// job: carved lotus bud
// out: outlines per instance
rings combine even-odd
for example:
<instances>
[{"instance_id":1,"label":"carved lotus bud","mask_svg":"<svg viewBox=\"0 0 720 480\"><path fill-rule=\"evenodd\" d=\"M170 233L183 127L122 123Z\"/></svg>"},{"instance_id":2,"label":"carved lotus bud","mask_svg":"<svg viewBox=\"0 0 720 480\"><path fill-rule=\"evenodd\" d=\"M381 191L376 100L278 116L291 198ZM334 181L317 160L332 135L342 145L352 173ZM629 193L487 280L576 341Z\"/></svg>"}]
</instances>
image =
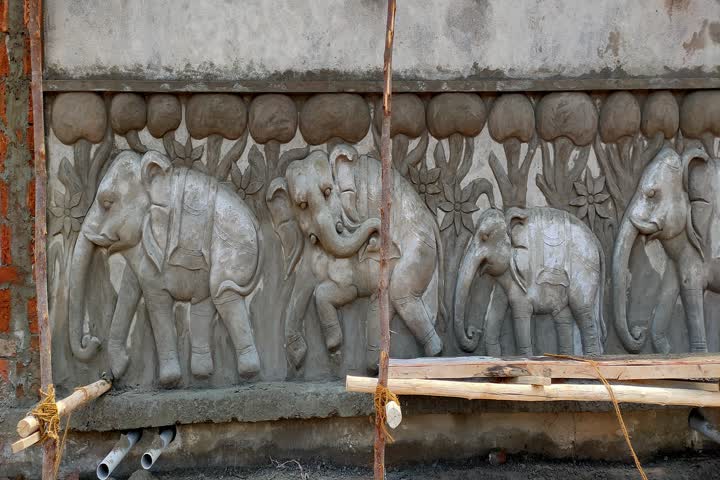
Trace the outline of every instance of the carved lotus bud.
<instances>
[{"instance_id":1,"label":"carved lotus bud","mask_svg":"<svg viewBox=\"0 0 720 480\"><path fill-rule=\"evenodd\" d=\"M186 122L189 133L195 139L202 139L212 134L216 134L230 140L238 139L243 133L247 125L247 107L240 96L231 94L196 94L189 98L186 109Z\"/></svg>"},{"instance_id":2,"label":"carved lotus bud","mask_svg":"<svg viewBox=\"0 0 720 480\"><path fill-rule=\"evenodd\" d=\"M254 98L250 106L249 115L249 127L250 133L255 141L260 144L264 144L271 140L275 140L281 143L290 142L295 136L298 123L298 112L294 101L289 96L278 94L266 94Z\"/></svg>"},{"instance_id":3,"label":"carved lotus bud","mask_svg":"<svg viewBox=\"0 0 720 480\"><path fill-rule=\"evenodd\" d=\"M467 93L445 93L433 97L429 103L426 116L428 128L433 136L438 139L444 139L455 133L459 133L464 136L471 137L478 135L483 129L487 116L487 109L482 99L477 94Z\"/></svg>"},{"instance_id":4,"label":"carved lotus bud","mask_svg":"<svg viewBox=\"0 0 720 480\"><path fill-rule=\"evenodd\" d=\"M643 107L643 111L641 129L644 135L649 138L654 136L660 132L667 139L674 137L679 127L679 106L674 96L668 91L660 91L649 94Z\"/></svg>"},{"instance_id":5,"label":"carved lotus bud","mask_svg":"<svg viewBox=\"0 0 720 480\"><path fill-rule=\"evenodd\" d=\"M182 119L182 107L179 100L175 95L165 94L156 94L149 97L147 107L147 126L150 133L157 138L163 137L165 134L178 128Z\"/></svg>"},{"instance_id":6,"label":"carved lotus bud","mask_svg":"<svg viewBox=\"0 0 720 480\"><path fill-rule=\"evenodd\" d=\"M601 108L599 123L599 131L602 141L606 143L617 143L621 138L635 135L639 131L641 122L641 112L639 103L634 95L626 91L619 91L611 94L607 97Z\"/></svg>"},{"instance_id":7,"label":"carved lotus bud","mask_svg":"<svg viewBox=\"0 0 720 480\"><path fill-rule=\"evenodd\" d=\"M87 140L93 143L98 143L103 139L107 125L107 114L103 100L98 94L86 92L71 92L59 94L53 104L51 120L53 130L58 139L64 144L71 145L81 139Z\"/></svg>"},{"instance_id":8,"label":"carved lotus bud","mask_svg":"<svg viewBox=\"0 0 720 480\"><path fill-rule=\"evenodd\" d=\"M312 145L319 145L335 137L339 138L350 143L357 143L365 137L369 129L371 119L368 105L363 97L357 94L341 93L337 94L316 94L306 101L300 113L300 131L307 142Z\"/></svg>"},{"instance_id":9,"label":"carved lotus bud","mask_svg":"<svg viewBox=\"0 0 720 480\"><path fill-rule=\"evenodd\" d=\"M133 130L138 131L143 129L146 125L147 113L146 103L144 97L138 94L132 93L120 93L113 96L110 106L110 119L112 130L121 135L125 135L129 131Z\"/></svg>"},{"instance_id":10,"label":"carved lotus bud","mask_svg":"<svg viewBox=\"0 0 720 480\"><path fill-rule=\"evenodd\" d=\"M524 143L529 142L535 131L535 115L532 105L526 95L522 94L505 94L496 99L491 110L488 121L488 127L491 137L497 142L502 143L511 138L515 138Z\"/></svg>"},{"instance_id":11,"label":"carved lotus bud","mask_svg":"<svg viewBox=\"0 0 720 480\"><path fill-rule=\"evenodd\" d=\"M393 137L399 133L411 138L418 138L425 130L425 107L421 99L416 94L397 94L392 97L391 129L390 136ZM382 126L383 110L382 97L375 104L375 114L374 119L376 131L381 131Z\"/></svg>"},{"instance_id":12,"label":"carved lotus bud","mask_svg":"<svg viewBox=\"0 0 720 480\"><path fill-rule=\"evenodd\" d=\"M680 112L680 125L683 133L686 137L696 139L701 137L704 133L709 133L715 136L720 136L720 90L709 90L707 91L698 91L688 94L683 100Z\"/></svg>"},{"instance_id":13,"label":"carved lotus bud","mask_svg":"<svg viewBox=\"0 0 720 480\"><path fill-rule=\"evenodd\" d=\"M584 146L590 144L593 140L597 131L598 119L596 110L591 99L587 94L579 92L556 92L544 96L537 105L536 112L536 122L539 136L544 140L551 141L561 137L567 137L577 146Z\"/></svg>"}]
</instances>

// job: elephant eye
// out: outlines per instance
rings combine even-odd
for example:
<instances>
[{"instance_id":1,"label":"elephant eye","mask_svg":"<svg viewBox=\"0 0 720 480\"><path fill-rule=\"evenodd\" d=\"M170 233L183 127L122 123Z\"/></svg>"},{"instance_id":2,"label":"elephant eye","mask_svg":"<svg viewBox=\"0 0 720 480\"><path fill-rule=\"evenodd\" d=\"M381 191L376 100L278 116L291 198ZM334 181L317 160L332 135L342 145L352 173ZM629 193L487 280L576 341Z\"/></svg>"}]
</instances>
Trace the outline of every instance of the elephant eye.
<instances>
[{"instance_id":1,"label":"elephant eye","mask_svg":"<svg viewBox=\"0 0 720 480\"><path fill-rule=\"evenodd\" d=\"M488 238L488 234L483 234L480 236L480 240L483 242L485 242L487 241L489 237Z\"/></svg>"},{"instance_id":2,"label":"elephant eye","mask_svg":"<svg viewBox=\"0 0 720 480\"><path fill-rule=\"evenodd\" d=\"M653 198L655 195L655 189L650 189L646 192L646 196L649 198Z\"/></svg>"},{"instance_id":3,"label":"elephant eye","mask_svg":"<svg viewBox=\"0 0 720 480\"><path fill-rule=\"evenodd\" d=\"M112 207L113 203L113 201L108 199L106 199L101 202L102 207L106 210L108 210Z\"/></svg>"},{"instance_id":4,"label":"elephant eye","mask_svg":"<svg viewBox=\"0 0 720 480\"><path fill-rule=\"evenodd\" d=\"M301 202L299 205L300 208L304 210L305 209L306 209L308 205L307 202Z\"/></svg>"},{"instance_id":5,"label":"elephant eye","mask_svg":"<svg viewBox=\"0 0 720 480\"><path fill-rule=\"evenodd\" d=\"M325 198L328 198L330 195L332 190L331 187L326 187L323 193L324 193Z\"/></svg>"}]
</instances>

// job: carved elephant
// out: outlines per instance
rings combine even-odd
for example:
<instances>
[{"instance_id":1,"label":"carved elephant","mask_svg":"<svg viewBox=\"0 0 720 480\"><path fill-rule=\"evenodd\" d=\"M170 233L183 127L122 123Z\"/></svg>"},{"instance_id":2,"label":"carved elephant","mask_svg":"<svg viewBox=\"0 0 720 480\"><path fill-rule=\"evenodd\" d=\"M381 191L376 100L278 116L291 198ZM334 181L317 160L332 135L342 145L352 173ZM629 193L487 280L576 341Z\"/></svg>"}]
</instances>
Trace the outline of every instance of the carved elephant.
<instances>
[{"instance_id":1,"label":"carved elephant","mask_svg":"<svg viewBox=\"0 0 720 480\"><path fill-rule=\"evenodd\" d=\"M614 248L612 272L616 329L625 348L633 354L641 350L646 340L646 328L639 326L630 329L627 322L627 297L630 253L636 238L641 235L648 239L658 239L669 259L663 284L665 294L677 296L677 289L666 285L673 284L679 287L680 297L685 310L691 352L707 352L707 344L704 315L704 290L720 292L720 186L720 166L717 159L711 158L701 148L689 148L681 155L669 147L664 147L644 170L635 193L625 212ZM653 324L655 344L668 344L664 336L664 327Z\"/></svg>"},{"instance_id":2,"label":"carved elephant","mask_svg":"<svg viewBox=\"0 0 720 480\"><path fill-rule=\"evenodd\" d=\"M533 314L551 314L557 330L559 354L573 354L573 318L577 323L581 333L582 347L585 354L595 355L601 353L605 335L605 326L602 314L603 287L605 275L605 261L600 242L585 224L567 212L547 207L530 208L509 208L505 214L496 208L490 208L481 214L472 238L465 251L458 275L454 301L454 329L461 348L466 351L473 351L477 348L481 334L472 326L466 329L465 322L466 305L474 277L478 273L491 275L506 294L512 316L518 355L532 355L532 337L531 318ZM499 325L488 325L485 330L497 336L500 331ZM500 356L498 339L494 337L489 343L499 350L487 353ZM493 316L492 322L501 322L505 314Z\"/></svg>"},{"instance_id":3,"label":"carved elephant","mask_svg":"<svg viewBox=\"0 0 720 480\"><path fill-rule=\"evenodd\" d=\"M381 163L372 157L359 155L353 147L339 144L328 154L319 150L311 152L306 158L292 162L287 169L285 177L273 180L267 196L276 230L281 239L289 261L288 274L292 272L302 256L307 256L318 283L313 294L326 346L330 352L338 351L343 341L337 309L361 297L371 297L371 304L367 316L367 362L369 371L377 369L379 350L379 327L376 296L379 276L379 248ZM391 219L391 276L389 287L391 310L399 314L428 356L441 354L443 344L434 327L441 299L442 284L441 245L438 227L432 214L406 179L395 172L393 179L393 205ZM297 359L305 356L302 350L292 354ZM434 275L438 275L438 282L432 282Z\"/></svg>"},{"instance_id":4,"label":"carved elephant","mask_svg":"<svg viewBox=\"0 0 720 480\"><path fill-rule=\"evenodd\" d=\"M70 274L70 342L74 356L85 361L92 358L100 346L101 340L83 331L86 301L93 301L86 281L93 249L105 248L109 254L118 253L124 257L126 264L108 339L108 348L113 376L123 375L128 363L125 345L132 318L142 294L150 317L157 353L159 382L166 386L175 383L181 376L173 311L175 301L190 302L191 372L197 376L208 376L214 368L210 347L210 325L216 310L224 323L236 350L237 372L246 378L259 372L259 361L245 299L258 283L262 261L259 245L262 239L256 218L240 198L213 178L198 171L173 166L167 157L152 150L141 156L133 151L123 151L118 155L100 183L95 199L83 223L72 258Z\"/></svg>"}]
</instances>

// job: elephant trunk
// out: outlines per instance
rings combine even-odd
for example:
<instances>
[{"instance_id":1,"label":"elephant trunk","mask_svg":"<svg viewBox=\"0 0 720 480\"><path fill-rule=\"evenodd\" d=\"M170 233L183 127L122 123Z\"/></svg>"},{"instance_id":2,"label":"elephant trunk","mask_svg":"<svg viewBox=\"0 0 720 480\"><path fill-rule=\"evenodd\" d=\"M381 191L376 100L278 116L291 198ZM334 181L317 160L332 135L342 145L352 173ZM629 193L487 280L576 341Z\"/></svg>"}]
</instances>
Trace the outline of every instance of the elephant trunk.
<instances>
[{"instance_id":1,"label":"elephant trunk","mask_svg":"<svg viewBox=\"0 0 720 480\"><path fill-rule=\"evenodd\" d=\"M465 327L465 308L467 300L469 296L471 286L481 260L474 242L471 242L464 256L461 264L455 289L454 308L454 325L455 335L462 349L467 352L472 352L477 348L480 336L477 331L473 326Z\"/></svg>"},{"instance_id":2,"label":"elephant trunk","mask_svg":"<svg viewBox=\"0 0 720 480\"><path fill-rule=\"evenodd\" d=\"M69 288L69 336L71 348L74 356L82 361L88 361L93 358L99 348L101 343L99 339L83 332L83 326L85 314L85 299L87 275L94 251L94 246L81 231L77 240L73 254L70 271Z\"/></svg>"},{"instance_id":3,"label":"elephant trunk","mask_svg":"<svg viewBox=\"0 0 720 480\"><path fill-rule=\"evenodd\" d=\"M629 217L625 216L622 221L614 249L612 269L613 297L615 328L625 348L632 353L637 353L643 348L645 341L645 329L636 326L631 334L627 321L627 296L629 275L629 264L630 254L634 243L639 233L638 229L632 224Z\"/></svg>"},{"instance_id":4,"label":"elephant trunk","mask_svg":"<svg viewBox=\"0 0 720 480\"><path fill-rule=\"evenodd\" d=\"M371 218L364 221L353 233L338 233L336 225L329 217L318 222L318 236L321 243L327 252L339 258L347 258L355 255L372 234L380 230L380 220L376 218Z\"/></svg>"}]
</instances>

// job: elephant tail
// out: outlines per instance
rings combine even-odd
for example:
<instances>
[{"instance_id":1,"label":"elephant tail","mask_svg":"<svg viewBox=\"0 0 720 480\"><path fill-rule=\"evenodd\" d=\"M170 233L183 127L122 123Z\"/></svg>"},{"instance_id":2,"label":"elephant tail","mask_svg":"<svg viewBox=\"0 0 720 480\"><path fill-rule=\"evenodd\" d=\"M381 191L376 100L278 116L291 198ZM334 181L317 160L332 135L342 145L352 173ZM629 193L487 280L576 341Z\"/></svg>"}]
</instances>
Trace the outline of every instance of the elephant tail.
<instances>
[{"instance_id":1,"label":"elephant tail","mask_svg":"<svg viewBox=\"0 0 720 480\"><path fill-rule=\"evenodd\" d=\"M447 312L444 301L445 287L445 271L443 259L444 259L444 248L437 222L433 221L432 223L437 247L438 279L438 315L442 317L444 321L448 320Z\"/></svg>"},{"instance_id":2,"label":"elephant tail","mask_svg":"<svg viewBox=\"0 0 720 480\"><path fill-rule=\"evenodd\" d=\"M226 280L220 283L215 297L219 297L227 291L232 292L244 297L249 295L257 286L262 275L264 260L263 238L262 231L256 221L252 220L256 231L258 250L258 259L255 271L250 282L242 286L231 280Z\"/></svg>"}]
</instances>

